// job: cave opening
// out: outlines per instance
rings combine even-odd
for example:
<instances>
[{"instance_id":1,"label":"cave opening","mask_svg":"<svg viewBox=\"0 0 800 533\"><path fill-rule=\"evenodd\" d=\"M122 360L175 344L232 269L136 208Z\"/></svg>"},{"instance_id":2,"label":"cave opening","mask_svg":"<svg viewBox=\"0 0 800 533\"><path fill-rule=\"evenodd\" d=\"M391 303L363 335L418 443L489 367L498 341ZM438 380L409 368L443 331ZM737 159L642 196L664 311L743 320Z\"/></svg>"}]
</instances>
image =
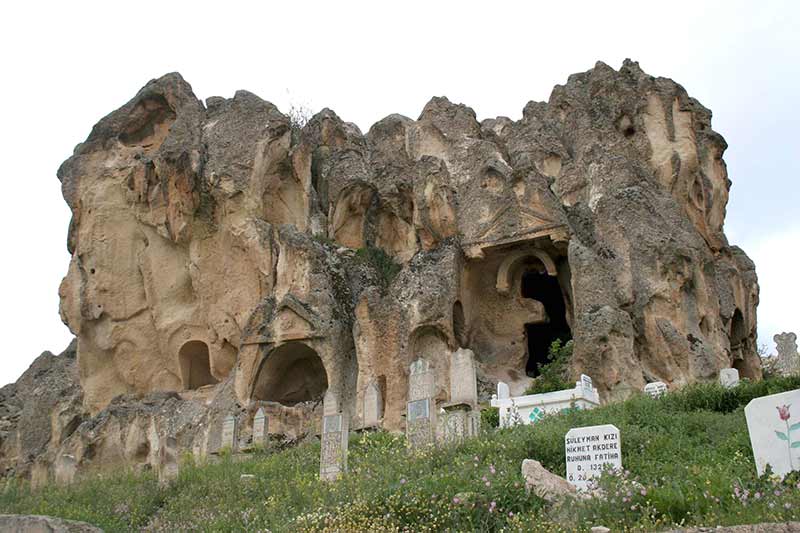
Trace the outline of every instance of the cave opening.
<instances>
[{"instance_id":1,"label":"cave opening","mask_svg":"<svg viewBox=\"0 0 800 533\"><path fill-rule=\"evenodd\" d=\"M548 363L548 355L551 344L559 338L564 344L572 338L571 330L567 321L565 301L557 278L546 273L535 270L528 270L522 274L521 289L521 297L536 300L543 304L547 318L546 322L525 324L525 332L528 356L526 366L526 372L528 376L535 377L540 374L540 366Z\"/></svg>"},{"instance_id":2,"label":"cave opening","mask_svg":"<svg viewBox=\"0 0 800 533\"><path fill-rule=\"evenodd\" d=\"M218 381L211 373L209 353L208 345L205 342L197 340L193 340L185 343L179 351L179 359L182 382L185 389L194 390L206 385L216 384Z\"/></svg>"},{"instance_id":3,"label":"cave opening","mask_svg":"<svg viewBox=\"0 0 800 533\"><path fill-rule=\"evenodd\" d=\"M284 344L274 349L264 360L256 378L252 396L256 400L276 402L286 406L292 406L302 402L315 401L321 401L328 387L327 373L321 359L315 351L304 343L294 341Z\"/></svg>"}]
</instances>

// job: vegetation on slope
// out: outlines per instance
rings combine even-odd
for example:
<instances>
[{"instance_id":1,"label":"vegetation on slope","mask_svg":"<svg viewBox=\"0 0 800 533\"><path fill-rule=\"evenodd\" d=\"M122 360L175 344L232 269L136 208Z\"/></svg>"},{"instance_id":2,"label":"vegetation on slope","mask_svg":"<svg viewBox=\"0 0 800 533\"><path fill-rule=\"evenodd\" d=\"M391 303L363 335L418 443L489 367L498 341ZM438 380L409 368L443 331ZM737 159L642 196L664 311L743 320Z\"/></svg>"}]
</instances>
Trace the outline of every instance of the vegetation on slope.
<instances>
[{"instance_id":1,"label":"vegetation on slope","mask_svg":"<svg viewBox=\"0 0 800 533\"><path fill-rule=\"evenodd\" d=\"M240 462L228 457L215 464L185 463L175 484L160 489L151 475L125 474L88 480L66 488L50 487L35 491L19 485L9 486L0 497L0 512L46 514L91 522L110 532L135 530L170 531L586 531L593 525L649 531L676 525L715 525L800 519L800 479L794 474L782 482L756 476L742 407L752 398L800 387L800 378L781 378L724 389L714 384L693 385L655 400L642 396L589 411L578 411L547 418L535 426L490 431L461 445L436 448L417 453L407 452L403 437L382 432L353 435L350 445L350 472L336 483L318 482L319 443L310 443L277 453L266 451ZM563 475L565 470L563 438L569 427L613 423L621 430L624 473L604 476L602 497L552 506L525 492L520 466L524 458L535 458L551 471Z\"/></svg>"}]
</instances>

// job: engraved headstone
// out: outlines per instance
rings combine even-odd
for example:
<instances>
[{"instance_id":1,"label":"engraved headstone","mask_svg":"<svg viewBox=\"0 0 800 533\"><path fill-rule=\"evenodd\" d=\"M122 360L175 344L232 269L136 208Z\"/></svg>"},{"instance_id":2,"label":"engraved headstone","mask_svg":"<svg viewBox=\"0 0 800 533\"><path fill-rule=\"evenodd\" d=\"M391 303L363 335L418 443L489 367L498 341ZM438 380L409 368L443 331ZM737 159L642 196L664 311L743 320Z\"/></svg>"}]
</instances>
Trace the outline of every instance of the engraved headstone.
<instances>
[{"instance_id":1,"label":"engraved headstone","mask_svg":"<svg viewBox=\"0 0 800 533\"><path fill-rule=\"evenodd\" d=\"M798 355L797 336L794 332L783 333L774 335L773 340L775 341L778 353L778 369L784 375L792 375L800 373L800 355Z\"/></svg>"},{"instance_id":2,"label":"engraved headstone","mask_svg":"<svg viewBox=\"0 0 800 533\"><path fill-rule=\"evenodd\" d=\"M435 443L434 390L435 383L434 374L428 362L423 359L418 359L411 364L410 369L406 424L406 432L407 442L411 448Z\"/></svg>"},{"instance_id":3,"label":"engraved headstone","mask_svg":"<svg viewBox=\"0 0 800 533\"><path fill-rule=\"evenodd\" d=\"M430 398L434 396L434 372L431 368L427 360L423 359L416 359L410 366L408 401L413 401L426 398Z\"/></svg>"},{"instance_id":4,"label":"engraved headstone","mask_svg":"<svg viewBox=\"0 0 800 533\"><path fill-rule=\"evenodd\" d=\"M644 388L644 392L653 398L658 398L666 393L668 389L666 384L662 382L658 381L659 382L648 383Z\"/></svg>"},{"instance_id":5,"label":"engraved headstone","mask_svg":"<svg viewBox=\"0 0 800 533\"><path fill-rule=\"evenodd\" d=\"M580 379L580 383L583 391L585 395L592 395L594 391L592 378L584 374L581 374Z\"/></svg>"},{"instance_id":6,"label":"engraved headstone","mask_svg":"<svg viewBox=\"0 0 800 533\"><path fill-rule=\"evenodd\" d=\"M460 348L451 355L450 372L450 403L463 403L473 406L477 405L477 380L474 356L474 352L471 350Z\"/></svg>"},{"instance_id":7,"label":"engraved headstone","mask_svg":"<svg viewBox=\"0 0 800 533\"><path fill-rule=\"evenodd\" d=\"M737 369L733 368L726 368L720 370L719 377L719 381L722 386L726 388L733 388L739 384L739 373Z\"/></svg>"},{"instance_id":8,"label":"engraved headstone","mask_svg":"<svg viewBox=\"0 0 800 533\"><path fill-rule=\"evenodd\" d=\"M510 390L509 385L503 382L498 382L497 387L497 398L503 400L501 399L506 399L510 398Z\"/></svg>"},{"instance_id":9,"label":"engraved headstone","mask_svg":"<svg viewBox=\"0 0 800 533\"><path fill-rule=\"evenodd\" d=\"M373 381L367 387L364 394L364 399L363 422L364 427L374 427L379 425L383 414L383 402L380 388L377 383Z\"/></svg>"},{"instance_id":10,"label":"engraved headstone","mask_svg":"<svg viewBox=\"0 0 800 533\"><path fill-rule=\"evenodd\" d=\"M745 408L745 414L758 475L763 475L769 464L773 473L782 477L794 470L800 470L800 389L757 398L750 401Z\"/></svg>"},{"instance_id":11,"label":"engraved headstone","mask_svg":"<svg viewBox=\"0 0 800 533\"><path fill-rule=\"evenodd\" d=\"M223 420L220 445L220 449L227 449L233 452L237 451L238 434L237 433L238 425L236 417L229 415Z\"/></svg>"},{"instance_id":12,"label":"engraved headstone","mask_svg":"<svg viewBox=\"0 0 800 533\"><path fill-rule=\"evenodd\" d=\"M160 443L159 451L158 480L160 485L165 486L178 477L179 469L179 464L177 440L175 437L165 437Z\"/></svg>"},{"instance_id":13,"label":"engraved headstone","mask_svg":"<svg viewBox=\"0 0 800 533\"><path fill-rule=\"evenodd\" d=\"M578 490L584 490L588 488L592 479L600 476L605 469L613 469L617 470L622 468L620 434L619 429L611 424L569 429L565 437L566 467L566 479Z\"/></svg>"},{"instance_id":14,"label":"engraved headstone","mask_svg":"<svg viewBox=\"0 0 800 533\"><path fill-rule=\"evenodd\" d=\"M320 479L327 481L337 480L341 474L347 471L347 461L349 430L349 418L346 414L339 411L338 401L335 394L330 389L326 392L323 402L323 416L320 463Z\"/></svg>"},{"instance_id":15,"label":"engraved headstone","mask_svg":"<svg viewBox=\"0 0 800 533\"><path fill-rule=\"evenodd\" d=\"M254 417L253 422L253 444L257 446L262 446L267 442L268 426L268 418L263 408L259 408Z\"/></svg>"}]
</instances>

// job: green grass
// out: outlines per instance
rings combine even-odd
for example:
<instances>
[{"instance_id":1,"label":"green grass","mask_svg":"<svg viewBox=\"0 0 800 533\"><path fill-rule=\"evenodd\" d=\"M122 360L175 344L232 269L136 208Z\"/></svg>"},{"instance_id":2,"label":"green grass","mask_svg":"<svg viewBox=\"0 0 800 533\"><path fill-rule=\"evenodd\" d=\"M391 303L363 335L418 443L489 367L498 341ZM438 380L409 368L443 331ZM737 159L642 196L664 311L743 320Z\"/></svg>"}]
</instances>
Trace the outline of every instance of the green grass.
<instances>
[{"instance_id":1,"label":"green grass","mask_svg":"<svg viewBox=\"0 0 800 533\"><path fill-rule=\"evenodd\" d=\"M651 531L677 525L723 525L800 519L800 480L795 474L782 482L756 476L742 407L753 397L800 387L800 378L744 383L731 391L712 384L693 385L655 400L642 396L589 411L579 411L546 418L536 426L490 431L461 445L409 452L402 436L381 432L351 437L348 474L336 483L318 482L319 444L310 443L276 453L260 453L240 463L227 456L215 464L183 463L178 481L168 488L159 488L152 476L127 474L86 480L67 488L49 487L34 492L22 485L13 485L0 495L0 512L46 514L87 521L112 532L148 529L154 531L585 531L599 523L616 530ZM519 466L524 458L535 458L554 473L565 474L563 437L570 427L611 423L621 430L623 465L627 472L602 479L602 496L553 506L525 492ZM254 474L254 480L241 480L241 474Z\"/></svg>"}]
</instances>

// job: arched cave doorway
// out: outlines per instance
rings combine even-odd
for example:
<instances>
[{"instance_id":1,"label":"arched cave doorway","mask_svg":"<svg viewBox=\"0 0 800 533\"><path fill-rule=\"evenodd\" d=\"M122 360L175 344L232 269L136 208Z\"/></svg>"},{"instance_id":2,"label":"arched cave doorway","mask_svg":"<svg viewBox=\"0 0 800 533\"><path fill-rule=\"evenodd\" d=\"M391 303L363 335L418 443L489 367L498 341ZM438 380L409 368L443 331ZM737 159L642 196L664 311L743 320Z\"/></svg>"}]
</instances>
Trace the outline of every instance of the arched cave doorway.
<instances>
[{"instance_id":1,"label":"arched cave doorway","mask_svg":"<svg viewBox=\"0 0 800 533\"><path fill-rule=\"evenodd\" d=\"M539 366L548 363L548 354L551 343L559 338L564 343L572 338L571 331L566 318L566 309L563 295L557 278L534 268L523 272L521 283L521 297L535 299L543 304L548 319L547 323L525 324L528 357L526 365L526 372L529 376L536 377L540 374Z\"/></svg>"},{"instance_id":2,"label":"arched cave doorway","mask_svg":"<svg viewBox=\"0 0 800 533\"><path fill-rule=\"evenodd\" d=\"M283 405L292 406L302 402L311 401L321 401L328 387L327 374L321 359L313 349L300 342L289 342L274 349L265 359L257 376L253 392L253 398L257 400L277 402Z\"/></svg>"},{"instance_id":3,"label":"arched cave doorway","mask_svg":"<svg viewBox=\"0 0 800 533\"><path fill-rule=\"evenodd\" d=\"M185 343L179 350L179 360L182 382L185 389L196 389L202 386L212 384L218 383L218 380L211 374L209 354L208 346L205 342L197 340L193 340Z\"/></svg>"}]
</instances>

